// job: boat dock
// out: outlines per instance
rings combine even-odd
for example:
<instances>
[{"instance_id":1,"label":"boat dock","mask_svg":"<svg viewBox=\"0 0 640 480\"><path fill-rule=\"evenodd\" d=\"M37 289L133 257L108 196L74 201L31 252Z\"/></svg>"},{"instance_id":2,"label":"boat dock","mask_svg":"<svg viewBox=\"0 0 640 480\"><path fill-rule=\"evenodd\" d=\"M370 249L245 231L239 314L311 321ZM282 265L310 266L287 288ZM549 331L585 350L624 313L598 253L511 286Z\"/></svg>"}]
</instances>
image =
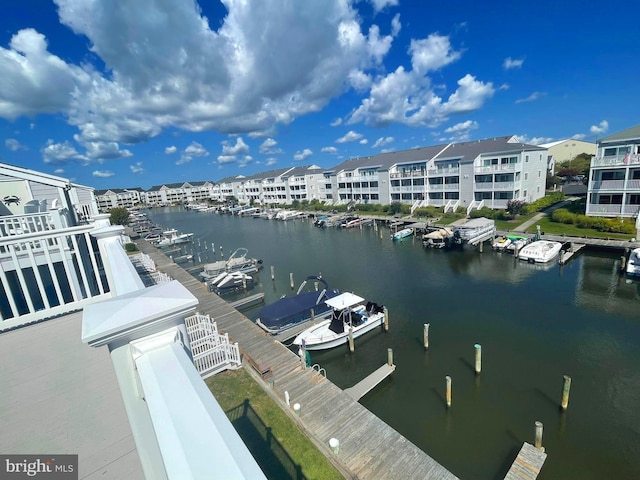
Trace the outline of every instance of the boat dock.
<instances>
[{"instance_id":1,"label":"boat dock","mask_svg":"<svg viewBox=\"0 0 640 480\"><path fill-rule=\"evenodd\" d=\"M361 381L352 387L346 389L343 391L354 400L357 401L365 395L395 371L396 367L397 366L386 363Z\"/></svg>"},{"instance_id":2,"label":"boat dock","mask_svg":"<svg viewBox=\"0 0 640 480\"><path fill-rule=\"evenodd\" d=\"M242 309L251 307L263 302L265 294L261 292L230 303L232 307L238 310L242 310Z\"/></svg>"},{"instance_id":3,"label":"boat dock","mask_svg":"<svg viewBox=\"0 0 640 480\"><path fill-rule=\"evenodd\" d=\"M565 250L561 251L559 261L560 265L563 265L569 262L571 258L583 248L585 247L585 244L577 244L573 243L569 250Z\"/></svg>"},{"instance_id":4,"label":"boat dock","mask_svg":"<svg viewBox=\"0 0 640 480\"><path fill-rule=\"evenodd\" d=\"M302 367L299 357L261 329L220 297L209 292L205 285L144 240L137 240L137 244L140 251L150 256L158 269L178 281L198 299L200 313L210 314L220 330L228 334L231 339L239 344L245 367L263 387L266 393L271 396L346 478L369 478L384 479L415 478L441 480L457 479L456 476L314 369ZM337 455L329 445L330 439L338 439L340 447ZM285 402L285 391L289 395L291 405L299 404L296 414ZM261 372L269 372L268 379Z\"/></svg>"},{"instance_id":5,"label":"boat dock","mask_svg":"<svg viewBox=\"0 0 640 480\"><path fill-rule=\"evenodd\" d=\"M522 447L516 459L507 473L504 480L534 480L538 476L547 456L543 449L537 449L532 445L525 442Z\"/></svg>"}]
</instances>

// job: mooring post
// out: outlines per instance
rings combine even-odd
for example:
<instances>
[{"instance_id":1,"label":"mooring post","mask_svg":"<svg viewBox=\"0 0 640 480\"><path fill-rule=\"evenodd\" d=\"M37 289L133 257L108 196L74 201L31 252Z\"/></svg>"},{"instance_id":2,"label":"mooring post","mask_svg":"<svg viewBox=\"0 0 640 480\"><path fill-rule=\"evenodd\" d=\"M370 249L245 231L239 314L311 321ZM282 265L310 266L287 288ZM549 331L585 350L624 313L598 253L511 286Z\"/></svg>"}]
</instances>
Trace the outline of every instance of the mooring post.
<instances>
[{"instance_id":1,"label":"mooring post","mask_svg":"<svg viewBox=\"0 0 640 480\"><path fill-rule=\"evenodd\" d=\"M313 324L315 320L315 313L313 308L311 309L310 310L310 315L311 323Z\"/></svg>"},{"instance_id":2,"label":"mooring post","mask_svg":"<svg viewBox=\"0 0 640 480\"><path fill-rule=\"evenodd\" d=\"M243 277L242 281L243 283L243 287L246 291L247 287L247 282L246 277Z\"/></svg>"},{"instance_id":3,"label":"mooring post","mask_svg":"<svg viewBox=\"0 0 640 480\"><path fill-rule=\"evenodd\" d=\"M351 327L349 327L348 341L349 345L349 349L352 354L354 351L354 347L353 328Z\"/></svg>"},{"instance_id":4,"label":"mooring post","mask_svg":"<svg viewBox=\"0 0 640 480\"><path fill-rule=\"evenodd\" d=\"M383 307L384 317L384 328L385 332L387 332L389 328L389 316L387 307Z\"/></svg>"},{"instance_id":5,"label":"mooring post","mask_svg":"<svg viewBox=\"0 0 640 480\"><path fill-rule=\"evenodd\" d=\"M299 403L295 403L293 406L294 411L298 416L300 413L301 405Z\"/></svg>"},{"instance_id":6,"label":"mooring post","mask_svg":"<svg viewBox=\"0 0 640 480\"><path fill-rule=\"evenodd\" d=\"M484 242L482 241L480 242L479 243L479 252L482 253L483 253L483 244Z\"/></svg>"},{"instance_id":7,"label":"mooring post","mask_svg":"<svg viewBox=\"0 0 640 480\"><path fill-rule=\"evenodd\" d=\"M563 375L563 387L561 405L561 409L565 411L568 407L569 398L571 382L571 377L567 375Z\"/></svg>"},{"instance_id":8,"label":"mooring post","mask_svg":"<svg viewBox=\"0 0 640 480\"><path fill-rule=\"evenodd\" d=\"M290 274L290 285L291 289L294 289L294 279L292 271Z\"/></svg>"},{"instance_id":9,"label":"mooring post","mask_svg":"<svg viewBox=\"0 0 640 480\"><path fill-rule=\"evenodd\" d=\"M302 370L305 370L307 365L306 364L306 355L305 350L304 348L300 348L299 351L299 358L300 356Z\"/></svg>"},{"instance_id":10,"label":"mooring post","mask_svg":"<svg viewBox=\"0 0 640 480\"><path fill-rule=\"evenodd\" d=\"M622 256L621 257L621 265L620 269L623 273L625 271L626 267L626 256L624 255Z\"/></svg>"},{"instance_id":11,"label":"mooring post","mask_svg":"<svg viewBox=\"0 0 640 480\"><path fill-rule=\"evenodd\" d=\"M534 446L538 449L542 449L543 426L542 422L536 420L535 425L535 442Z\"/></svg>"},{"instance_id":12,"label":"mooring post","mask_svg":"<svg viewBox=\"0 0 640 480\"><path fill-rule=\"evenodd\" d=\"M387 362L389 366L393 366L393 352L392 348L388 348L387 350L388 356L388 360Z\"/></svg>"},{"instance_id":13,"label":"mooring post","mask_svg":"<svg viewBox=\"0 0 640 480\"><path fill-rule=\"evenodd\" d=\"M425 350L427 350L429 346L429 328L430 324L426 323L425 325L424 323L423 337L423 341Z\"/></svg>"},{"instance_id":14,"label":"mooring post","mask_svg":"<svg viewBox=\"0 0 640 480\"><path fill-rule=\"evenodd\" d=\"M476 375L481 373L481 346L480 344L476 344L474 345L475 353L475 371Z\"/></svg>"},{"instance_id":15,"label":"mooring post","mask_svg":"<svg viewBox=\"0 0 640 480\"><path fill-rule=\"evenodd\" d=\"M451 390L452 386L452 380L451 376L447 376L445 377L446 383L446 405L447 407L451 407L452 401L452 394Z\"/></svg>"},{"instance_id":16,"label":"mooring post","mask_svg":"<svg viewBox=\"0 0 640 480\"><path fill-rule=\"evenodd\" d=\"M285 402L288 407L290 407L290 396L288 391L285 391L284 394L285 398Z\"/></svg>"},{"instance_id":17,"label":"mooring post","mask_svg":"<svg viewBox=\"0 0 640 480\"><path fill-rule=\"evenodd\" d=\"M271 273L271 280L274 281L275 279L275 275L274 266L272 266L270 267Z\"/></svg>"}]
</instances>

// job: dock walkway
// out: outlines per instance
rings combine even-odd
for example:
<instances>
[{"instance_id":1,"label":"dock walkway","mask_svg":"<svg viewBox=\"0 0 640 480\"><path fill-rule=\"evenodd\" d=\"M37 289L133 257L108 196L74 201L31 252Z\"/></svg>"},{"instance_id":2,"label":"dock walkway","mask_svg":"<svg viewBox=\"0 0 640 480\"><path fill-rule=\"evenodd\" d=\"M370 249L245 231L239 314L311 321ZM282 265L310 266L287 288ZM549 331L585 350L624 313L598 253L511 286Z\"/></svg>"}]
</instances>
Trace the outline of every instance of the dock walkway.
<instances>
[{"instance_id":1,"label":"dock walkway","mask_svg":"<svg viewBox=\"0 0 640 480\"><path fill-rule=\"evenodd\" d=\"M343 391L354 400L357 401L365 395L392 373L396 370L396 366L386 363L380 367L361 381L352 387L346 389Z\"/></svg>"},{"instance_id":2,"label":"dock walkway","mask_svg":"<svg viewBox=\"0 0 640 480\"><path fill-rule=\"evenodd\" d=\"M507 473L504 480L534 480L538 476L547 456L543 449L537 449L532 445L525 442L522 447L516 459Z\"/></svg>"},{"instance_id":3,"label":"dock walkway","mask_svg":"<svg viewBox=\"0 0 640 480\"><path fill-rule=\"evenodd\" d=\"M199 300L199 312L210 314L221 331L227 333L234 342L238 342L242 353L250 356L253 362L271 369L272 375L267 383L257 375L253 376L264 386L266 392L279 403L284 410L288 411L304 432L339 470L347 478L374 479L431 479L435 480L456 479L457 477L315 370L302 368L299 357L264 332L251 321L218 296L207 291L206 286L145 241L138 239L137 244L140 251L150 256L158 269L184 285ZM285 390L290 394L291 404L299 403L301 407L297 416L287 409L284 399ZM329 441L336 437L340 442L340 453L336 456L329 447Z\"/></svg>"}]
</instances>

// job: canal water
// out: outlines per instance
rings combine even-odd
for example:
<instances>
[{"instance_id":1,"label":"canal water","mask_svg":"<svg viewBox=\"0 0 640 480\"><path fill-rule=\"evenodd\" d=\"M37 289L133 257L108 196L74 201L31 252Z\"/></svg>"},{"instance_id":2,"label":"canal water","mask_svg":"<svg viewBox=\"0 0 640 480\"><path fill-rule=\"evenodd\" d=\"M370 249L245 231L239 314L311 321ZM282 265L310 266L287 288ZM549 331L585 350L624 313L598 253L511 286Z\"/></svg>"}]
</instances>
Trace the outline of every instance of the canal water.
<instances>
[{"instance_id":1,"label":"canal water","mask_svg":"<svg viewBox=\"0 0 640 480\"><path fill-rule=\"evenodd\" d=\"M523 263L504 253L425 249L416 237L393 243L386 228L320 229L304 219L285 222L187 211L174 207L147 211L150 218L158 224L194 234L195 244L186 248L206 261L220 260L220 246L226 257L239 246L249 249L249 255L263 260L264 267L257 276L259 283L250 293L264 291L267 304L290 292L290 272L297 286L306 276L322 274L332 288L350 291L389 307L390 332L375 331L357 339L353 355L345 347L312 354L312 361L326 369L328 378L342 389L353 385L387 361L387 348L392 348L397 371L360 401L363 405L462 479L502 479L524 441L534 443L534 421L544 424L543 444L549 454L539 479L640 479L640 283L618 276L619 254L584 252L562 268L555 264L543 267ZM559 411L564 374L572 377L568 411ZM482 345L482 374L474 374L474 346ZM452 376L452 407L445 407L445 378ZM423 348L423 324L430 323L429 350ZM258 307L244 313L255 321ZM270 266L275 268L275 282L270 277Z\"/></svg>"}]
</instances>

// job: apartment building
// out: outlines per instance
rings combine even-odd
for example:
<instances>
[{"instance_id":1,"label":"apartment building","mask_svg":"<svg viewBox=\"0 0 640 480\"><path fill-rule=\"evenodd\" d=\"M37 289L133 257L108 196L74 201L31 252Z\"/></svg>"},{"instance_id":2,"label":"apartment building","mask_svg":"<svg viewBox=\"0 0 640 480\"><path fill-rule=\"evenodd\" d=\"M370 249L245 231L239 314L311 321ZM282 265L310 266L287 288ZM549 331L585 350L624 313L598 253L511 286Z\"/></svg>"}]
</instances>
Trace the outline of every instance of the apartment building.
<instances>
[{"instance_id":1,"label":"apartment building","mask_svg":"<svg viewBox=\"0 0 640 480\"><path fill-rule=\"evenodd\" d=\"M156 205L165 205L203 202L212 198L213 187L213 183L209 181L203 181L199 182L189 182L165 184L153 186L143 194L146 204L151 206Z\"/></svg>"},{"instance_id":2,"label":"apartment building","mask_svg":"<svg viewBox=\"0 0 640 480\"><path fill-rule=\"evenodd\" d=\"M640 210L640 125L619 132L608 136L598 141L596 156L592 159L588 185L586 215L591 216L616 217L637 217Z\"/></svg>"},{"instance_id":3,"label":"apartment building","mask_svg":"<svg viewBox=\"0 0 640 480\"><path fill-rule=\"evenodd\" d=\"M132 188L118 189L116 188L104 190L98 190L94 191L97 204L100 211L106 212L112 208L119 207L128 209L145 202L144 191L143 189L139 187Z\"/></svg>"}]
</instances>

